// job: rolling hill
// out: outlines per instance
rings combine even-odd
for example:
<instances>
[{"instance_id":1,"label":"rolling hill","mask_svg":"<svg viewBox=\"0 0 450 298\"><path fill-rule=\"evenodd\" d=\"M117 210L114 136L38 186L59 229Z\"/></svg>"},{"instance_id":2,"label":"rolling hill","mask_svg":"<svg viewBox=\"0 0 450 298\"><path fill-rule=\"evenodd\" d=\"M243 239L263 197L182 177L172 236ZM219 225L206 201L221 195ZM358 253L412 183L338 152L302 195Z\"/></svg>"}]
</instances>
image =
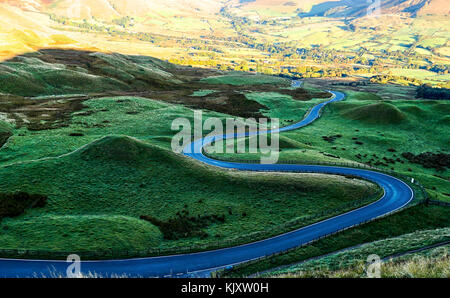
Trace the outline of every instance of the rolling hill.
<instances>
[{"instance_id":1,"label":"rolling hill","mask_svg":"<svg viewBox=\"0 0 450 298\"><path fill-rule=\"evenodd\" d=\"M291 14L297 13L301 16L361 17L365 15L370 7L375 7L370 1L362 0L341 0L337 1L321 0L234 0L230 1L218 0L202 0L198 1L188 0L168 0L163 2L154 0L133 0L129 1L109 0L23 0L19 1L1 0L0 3L6 3L24 10L48 13L52 13L71 18L89 18L111 19L124 16L155 17L163 19L168 17L194 15L198 17L212 17L224 8L233 8L238 10L257 13L260 17L270 10L274 13ZM412 16L428 14L437 15L448 15L450 11L446 0L382 0L380 4L381 14L406 14Z\"/></svg>"},{"instance_id":2,"label":"rolling hill","mask_svg":"<svg viewBox=\"0 0 450 298\"><path fill-rule=\"evenodd\" d=\"M53 0L23 0L19 1L1 0L0 3L3 2L20 8L26 10L41 12L55 13L55 14L72 18L99 18L110 19L122 16L139 16L158 15L161 17L172 15L215 13L219 11L224 1L214 0L201 0L197 1L187 0L169 0L165 1L145 0L133 0L129 1L111 0L61 0L57 1Z\"/></svg>"},{"instance_id":3,"label":"rolling hill","mask_svg":"<svg viewBox=\"0 0 450 298\"><path fill-rule=\"evenodd\" d=\"M338 1L320 0L309 0L311 1L295 0L290 1L286 0L259 0L249 1L235 0L232 6L242 11L253 12L261 16L263 11L271 10L283 14L291 14L295 12L304 17L318 16L339 17L361 17L366 15L368 10L373 7L372 1L360 0L342 0ZM381 14L403 14L413 16L428 14L437 15L449 15L450 8L445 0L381 0L380 6Z\"/></svg>"},{"instance_id":4,"label":"rolling hill","mask_svg":"<svg viewBox=\"0 0 450 298\"><path fill-rule=\"evenodd\" d=\"M20 1L0 0L0 60L5 60L24 53L38 51L44 48L58 48L84 50L99 52L152 56L178 64L230 70L261 72L265 74L296 73L293 69L300 65L317 66L328 69L336 74L335 68L344 68L353 73L355 66L370 76L385 74L391 69L399 69L397 76L404 76L435 85L446 85L446 72L450 64L449 21L448 16L450 5L444 0L381 0L381 18L365 17L371 4L363 0L344 0L336 1L314 0L257 0L253 1L237 0L169 0L165 1L147 0L120 1L116 0L24 0ZM317 46L323 53L315 54ZM419 71L404 71L411 68ZM324 71L319 77L328 75Z\"/></svg>"}]
</instances>

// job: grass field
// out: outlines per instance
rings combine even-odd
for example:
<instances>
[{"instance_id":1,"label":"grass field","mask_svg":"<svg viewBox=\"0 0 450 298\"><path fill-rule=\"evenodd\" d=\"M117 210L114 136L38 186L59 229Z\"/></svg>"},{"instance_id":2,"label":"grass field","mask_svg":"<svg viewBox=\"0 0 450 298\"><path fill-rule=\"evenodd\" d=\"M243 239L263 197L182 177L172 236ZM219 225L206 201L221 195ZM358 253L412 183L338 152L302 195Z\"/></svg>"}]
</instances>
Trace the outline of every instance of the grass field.
<instances>
[{"instance_id":1,"label":"grass field","mask_svg":"<svg viewBox=\"0 0 450 298\"><path fill-rule=\"evenodd\" d=\"M12 129L9 124L6 123L2 121L0 121L0 148L3 146L11 135L12 134L11 131Z\"/></svg>"},{"instance_id":2,"label":"grass field","mask_svg":"<svg viewBox=\"0 0 450 298\"><path fill-rule=\"evenodd\" d=\"M372 184L348 177L313 174L246 173L222 170L202 165L171 151L171 139L176 132L171 129L172 120L183 117L193 122L193 109L202 109L205 117L249 116L280 118L282 126L301 120L308 109L330 95L318 91L330 89L307 83L304 89L290 89L290 81L279 77L222 72L174 66L160 60L139 56L110 55L85 52L43 51L37 59L34 55L19 57L1 65L8 77L19 72L32 83L26 97L20 82L3 85L0 132L8 142L0 149L0 186L3 194L23 191L48 197L46 205L40 208L28 208L20 216L0 219L0 249L69 250L78 252L107 249L118 251L214 244L238 238L242 243L251 239L242 237L254 232L272 230L289 221L313 216L331 209L340 209L363 198L375 200L380 190ZM395 170L418 178L432 194L445 201L448 193L447 170L439 171L411 163L399 155L406 150L416 154L426 151L439 152L447 148L448 105L444 102L395 100L386 101L385 97L399 91L393 87L383 89L383 94L378 95L368 90L361 92L352 89L346 102L333 104L325 110L322 117L311 125L300 130L281 134L281 160L300 160L313 163L319 161L357 163L367 163ZM446 226L447 214L437 207L430 207L436 214L426 215L423 210L411 213L404 221L394 222L390 233L378 234L379 238L406 233L405 223L424 217L422 229ZM70 76L79 84L70 86L58 76L42 78L47 70ZM94 84L85 90L84 76L100 80L99 89ZM353 244L355 240L345 238L336 244L337 248ZM113 91L101 92L109 86L108 80L120 82ZM352 235L359 241L374 239L359 235ZM242 154L238 158L255 158L254 154ZM397 162L385 166L376 162L388 163L392 159ZM42 89L34 94L33 84ZM324 245L323 252L332 249Z\"/></svg>"},{"instance_id":3,"label":"grass field","mask_svg":"<svg viewBox=\"0 0 450 298\"><path fill-rule=\"evenodd\" d=\"M419 231L397 237L380 240L365 244L358 247L322 257L314 260L308 261L264 274L264 276L274 276L287 277L316 275L317 276L326 275L330 272L340 270L349 270L356 267L359 269L365 263L368 256L372 254L376 254L382 259L409 251L418 249L450 240L450 227L440 229ZM364 272L358 270L359 276L364 276Z\"/></svg>"}]
</instances>

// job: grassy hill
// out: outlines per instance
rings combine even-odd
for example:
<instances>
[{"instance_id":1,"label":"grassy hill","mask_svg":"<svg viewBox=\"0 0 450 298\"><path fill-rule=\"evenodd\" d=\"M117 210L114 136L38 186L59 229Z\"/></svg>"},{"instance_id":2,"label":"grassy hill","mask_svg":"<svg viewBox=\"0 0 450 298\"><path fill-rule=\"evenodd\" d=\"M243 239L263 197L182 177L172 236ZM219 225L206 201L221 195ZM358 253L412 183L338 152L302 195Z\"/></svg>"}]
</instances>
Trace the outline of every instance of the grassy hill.
<instances>
[{"instance_id":1,"label":"grassy hill","mask_svg":"<svg viewBox=\"0 0 450 298\"><path fill-rule=\"evenodd\" d=\"M246 94L278 94L298 110L289 117L299 116L319 100L312 97L328 95L312 91L291 89L289 80L265 75L230 73L176 66L150 57L67 50L42 50L36 53L20 56L0 64L5 80L0 98L0 110L10 124L1 126L3 132L11 136L8 143L0 150L0 185L4 198L20 191L47 197L45 207L25 209L20 216L1 219L0 248L25 248L41 250L101 250L107 247L120 251L216 243L236 239L241 243L253 239L245 236L250 233L270 230L269 235L286 231L279 226L291 220L306 218L330 209L348 210L354 202L366 198L366 203L377 198L379 190L370 183L345 177L309 174L298 175L238 173L203 166L171 151L171 138L177 132L170 129L173 120L182 117L193 121L193 109L203 109L205 118L212 116L224 119L230 116L260 115L270 107L270 100L260 103ZM285 146L297 147L296 141L286 141ZM299 220L297 226L309 223L308 221ZM25 79L14 81L18 73Z\"/></svg>"},{"instance_id":2,"label":"grassy hill","mask_svg":"<svg viewBox=\"0 0 450 298\"><path fill-rule=\"evenodd\" d=\"M393 105L386 103L382 102L353 108L349 108L348 105L343 105L347 107L340 111L345 118L357 120L373 124L383 125L384 124L397 124L403 122L407 117L397 108Z\"/></svg>"},{"instance_id":3,"label":"grassy hill","mask_svg":"<svg viewBox=\"0 0 450 298\"><path fill-rule=\"evenodd\" d=\"M294 1L191 1L172 0L168 1L137 0L126 1L64 1L0 1L0 41L3 46L0 52L0 59L4 60L28 52L48 48L88 50L96 52L119 52L125 54L153 56L185 65L209 67L225 70L241 70L269 74L287 74L306 77L338 77L349 75L359 78L362 73L367 77L391 73L400 75L395 81L401 84L413 84L428 83L445 87L449 63L449 32L447 27L449 8L445 0L409 0L381 1L382 15L378 18L365 17L370 2L359 0L327 1L320 0ZM301 67L311 68L313 73L309 70L303 71Z\"/></svg>"},{"instance_id":4,"label":"grassy hill","mask_svg":"<svg viewBox=\"0 0 450 298\"><path fill-rule=\"evenodd\" d=\"M26 211L23 215L13 218L4 218L1 222L0 245L2 249L12 248L62 251L66 250L77 251L112 249L119 251L213 243L271 228L289 220L338 207L376 191L371 184L355 180L323 175L285 175L238 173L220 170L204 166L161 147L124 136L107 136L92 142L70 154L58 157L0 167L0 185L3 193L22 191L49 196L45 207ZM194 236L169 238L167 230L162 230L139 217L144 216L164 221L182 221L181 214L188 214L185 220L193 225ZM199 227L194 225L199 217L208 219ZM178 228L174 226L170 231L176 233Z\"/></svg>"},{"instance_id":5,"label":"grassy hill","mask_svg":"<svg viewBox=\"0 0 450 298\"><path fill-rule=\"evenodd\" d=\"M368 97L365 92L346 91L345 87L340 90L348 93L345 101L332 104L324 110L323 116L319 121L299 130L282 134L286 138L301 144L294 147L285 147L280 153L280 160L297 160L301 162L312 162L316 161L333 162L359 162L386 169L393 169L418 179L427 189L433 198L438 198L445 201L449 201L448 166L444 168L429 166L425 167L418 163L414 163L403 157L402 153L411 152L417 155L427 152L448 156L449 136L446 122L449 108L449 104L444 101L412 101L407 99L383 100L378 96L373 95ZM259 94L253 93L246 96L269 107L266 115L280 118L283 125L288 125L295 115L302 114L299 110L301 103L292 104L289 98L274 94ZM214 154L218 157L258 160L258 154L249 154ZM305 88L310 88L308 83Z\"/></svg>"},{"instance_id":6,"label":"grassy hill","mask_svg":"<svg viewBox=\"0 0 450 298\"><path fill-rule=\"evenodd\" d=\"M0 88L0 92L23 96L57 95L81 92L86 93L113 91L138 91L175 87L180 81L176 79L172 73L168 72L166 68L170 69L170 65L157 59L133 57L116 54L107 54L94 52L49 50L45 50L40 52L27 54L4 62L0 64L0 78L3 82Z\"/></svg>"},{"instance_id":7,"label":"grassy hill","mask_svg":"<svg viewBox=\"0 0 450 298\"><path fill-rule=\"evenodd\" d=\"M172 120L182 117L193 121L193 109L203 109L204 117L255 116L278 117L284 126L301 119L307 110L330 95L319 91L332 88L305 83L304 88L293 89L287 79L258 74L219 71L178 66L151 57L68 50L43 50L16 57L0 64L0 69L5 83L0 87L1 135L9 141L0 149L0 196L10 198L13 193L23 192L47 197L45 206L24 209L18 216L2 218L0 224L0 248L53 251L66 250L83 252L111 248L117 251L218 244L231 240L243 243L254 239L247 235L257 231L265 232L258 239L289 230L283 224L295 220L298 227L330 215L329 210L350 210L355 202L370 201L377 199L378 189L368 182L346 177L312 174L245 173L221 170L202 165L171 151L171 139L176 132L171 129ZM284 133L281 138L281 159L307 162L328 161L367 163L387 169L391 168L419 179L433 197L448 201L447 165L435 167L436 156L445 155L448 141L446 126L448 103L440 101L385 100L385 92L392 98L400 89L390 86L377 96L369 85L368 92L350 91L346 101L333 104L326 108L320 120L298 131ZM447 226L447 214L437 207L428 207L437 212L430 214L414 208L403 220L396 217L379 229L357 230L350 239L345 237L332 245L341 248L359 243L362 239L367 241L405 233L412 221L422 229ZM332 248L328 245L319 252L328 252ZM245 154L237 158L256 158ZM380 230L375 239L369 237Z\"/></svg>"}]
</instances>

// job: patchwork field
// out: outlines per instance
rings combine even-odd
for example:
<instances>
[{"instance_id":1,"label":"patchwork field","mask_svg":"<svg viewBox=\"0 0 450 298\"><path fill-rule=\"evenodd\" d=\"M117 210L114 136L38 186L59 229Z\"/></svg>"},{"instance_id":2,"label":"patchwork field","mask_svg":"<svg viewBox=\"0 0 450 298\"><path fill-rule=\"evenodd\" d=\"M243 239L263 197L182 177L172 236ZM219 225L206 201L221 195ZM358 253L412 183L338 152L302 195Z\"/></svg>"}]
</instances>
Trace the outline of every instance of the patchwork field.
<instances>
[{"instance_id":1,"label":"patchwork field","mask_svg":"<svg viewBox=\"0 0 450 298\"><path fill-rule=\"evenodd\" d=\"M377 17L366 16L367 3L360 0L352 0L355 4L350 5L345 1L261 1L210 1L206 2L174 1L130 0L125 4L118 1L82 1L83 9L71 1L39 1L1 1L0 60L6 60L16 55L39 50L44 48L75 49L152 56L184 65L208 67L225 70L250 71L269 74L286 74L299 77L355 77L388 74L401 76L394 81L402 85L416 85L427 83L438 86L448 86L448 68L450 64L447 6L438 0L423 6L409 2L393 5L383 0L383 13ZM416 13L426 6L440 7L425 13ZM307 71L299 71L298 66L311 68Z\"/></svg>"}]
</instances>

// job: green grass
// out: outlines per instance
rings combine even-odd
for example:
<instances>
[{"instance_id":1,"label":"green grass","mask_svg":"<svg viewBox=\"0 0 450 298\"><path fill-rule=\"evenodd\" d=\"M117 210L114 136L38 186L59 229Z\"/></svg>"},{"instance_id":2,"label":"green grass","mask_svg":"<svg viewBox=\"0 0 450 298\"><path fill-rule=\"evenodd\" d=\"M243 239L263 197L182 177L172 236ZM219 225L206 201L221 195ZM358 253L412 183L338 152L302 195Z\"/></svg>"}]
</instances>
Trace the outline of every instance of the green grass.
<instances>
[{"instance_id":1,"label":"green grass","mask_svg":"<svg viewBox=\"0 0 450 298\"><path fill-rule=\"evenodd\" d=\"M443 228L450 226L450 208L444 207L419 205L407 209L388 217L372 222L363 225L320 240L304 247L298 248L286 254L273 257L254 263L239 265L232 271L225 274L225 276L230 277L246 276L280 266L303 261L311 258L316 257L356 245L399 236L421 230Z\"/></svg>"},{"instance_id":2,"label":"green grass","mask_svg":"<svg viewBox=\"0 0 450 298\"><path fill-rule=\"evenodd\" d=\"M340 111L345 118L353 120L357 120L361 122L378 125L389 125L396 124L406 121L406 116L398 108L391 104L383 102L379 103L375 103L368 105L354 107L350 107L346 104L339 104L335 105L342 108Z\"/></svg>"},{"instance_id":3,"label":"green grass","mask_svg":"<svg viewBox=\"0 0 450 298\"><path fill-rule=\"evenodd\" d=\"M157 59L137 56L127 56L116 54L72 52L72 56L65 61L68 65L56 63L49 63L44 61L53 50L49 50L42 55L32 54L18 57L11 61L1 62L0 67L0 79L2 83L0 87L0 92L31 97L46 95L58 95L74 93L95 93L99 92L145 90L157 88L163 88L168 85L174 85L181 83L169 70L174 69L172 65Z\"/></svg>"},{"instance_id":4,"label":"green grass","mask_svg":"<svg viewBox=\"0 0 450 298\"><path fill-rule=\"evenodd\" d=\"M9 220L2 224L3 230L0 237L1 248L32 249L32 250L53 251L104 251L109 248L121 251L130 250L145 250L149 248L158 246L161 240L161 234L158 228L144 221L127 216L115 215L67 215L43 214L37 217L33 217L21 220ZM53 231L49 230L52 226Z\"/></svg>"},{"instance_id":5,"label":"green grass","mask_svg":"<svg viewBox=\"0 0 450 298\"><path fill-rule=\"evenodd\" d=\"M424 252L416 253L398 258L395 258L381 263L380 270L380 278L450 278L450 261L448 253L449 245L446 246L430 249ZM304 271L280 275L279 277L298 278L358 278L363 278L367 277L367 263L360 261L350 268L346 268L337 270L320 269L308 271Z\"/></svg>"},{"instance_id":6,"label":"green grass","mask_svg":"<svg viewBox=\"0 0 450 298\"><path fill-rule=\"evenodd\" d=\"M248 85L271 84L275 84L281 86L279 87L286 86L290 86L290 80L284 78L266 75L262 75L258 74L257 75L241 74L230 74L232 75L214 76L205 78L200 81L210 84L217 84L240 85Z\"/></svg>"},{"instance_id":7,"label":"green grass","mask_svg":"<svg viewBox=\"0 0 450 298\"><path fill-rule=\"evenodd\" d=\"M346 91L347 98L350 100L368 100L375 101L382 100L382 98L377 94L369 92L364 92L350 91Z\"/></svg>"},{"instance_id":8,"label":"green grass","mask_svg":"<svg viewBox=\"0 0 450 298\"><path fill-rule=\"evenodd\" d=\"M392 238L385 239L365 244L361 246L312 260L285 268L277 270L264 274L264 276L295 275L299 273L303 274L307 271L326 271L342 270L350 267L354 267L366 261L367 257L372 254L376 254L381 258L385 258L397 254L403 253L407 251L413 250L450 240L450 227L440 229L419 231Z\"/></svg>"},{"instance_id":9,"label":"green grass","mask_svg":"<svg viewBox=\"0 0 450 298\"><path fill-rule=\"evenodd\" d=\"M80 90L84 90L84 92L98 92L121 89L126 90L130 89L125 84L119 81L68 69L63 65L45 63L35 58L30 59L24 58L23 62L5 62L0 65L0 78L2 81L1 92L25 96L31 96L57 94L74 93Z\"/></svg>"},{"instance_id":10,"label":"green grass","mask_svg":"<svg viewBox=\"0 0 450 298\"><path fill-rule=\"evenodd\" d=\"M83 251L112 249L120 251L211 244L237 238L250 233L275 228L291 220L303 218L348 204L377 191L376 187L364 181L337 176L310 174L245 173L215 169L173 153L170 148L171 137L177 132L170 130L173 119L184 117L193 122L193 112L188 108L139 97L124 96L96 98L83 102L86 108L73 114L66 126L49 130L29 131L25 128L0 128L15 133L0 151L0 189L4 192L26 191L49 196L45 208L27 210L21 216L3 219L0 225L0 248ZM436 151L448 148L448 133L444 124L448 122L448 104L428 101L413 104L409 101L381 101L379 95L353 93L347 103L337 103L326 109L322 118L306 128L283 134L281 140L281 159L302 159L312 161L354 161L356 154L382 154L390 157L405 150L417 153L427 150ZM36 101L44 98L35 96L117 91L170 89L180 82L170 73L173 66L156 59L97 54L82 59L93 59L88 69L43 62L32 56L0 65L1 92L33 96ZM165 240L157 227L139 218L142 214L165 222L183 210L193 216L225 216L224 223L212 222L202 228L208 236L174 240ZM300 101L276 92L245 92L246 97L269 107L262 112L267 116L280 118L284 126L301 119L307 110L321 100ZM189 94L200 97L211 94L206 84L217 84L241 86L268 84L281 87L290 87L290 81L279 77L233 73L229 75L209 77L202 80L205 86L196 86L197 91ZM437 207L429 207L439 213L433 220L419 211L404 219L369 231L372 236L386 237L406 232L409 223L426 228L448 224L449 215ZM450 192L445 172L438 177L433 169L423 169L418 164L395 164L395 170L409 174L408 168L441 200ZM311 254L374 239L356 234L307 253ZM344 135L333 143L326 143L321 136ZM206 111L203 115L225 118L224 114ZM364 145L357 145L351 137L357 137ZM396 148L397 153L388 153L387 148Z\"/></svg>"},{"instance_id":11,"label":"green grass","mask_svg":"<svg viewBox=\"0 0 450 298\"><path fill-rule=\"evenodd\" d=\"M215 90L196 90L191 96L197 97L201 97L206 96L212 94L216 92Z\"/></svg>"},{"instance_id":12,"label":"green grass","mask_svg":"<svg viewBox=\"0 0 450 298\"><path fill-rule=\"evenodd\" d=\"M281 145L280 160L296 160L306 162L314 161L318 162L327 161L347 162L352 161L366 163L370 162L374 166L387 170L393 169L398 172L418 179L427 189L433 198L449 201L450 185L448 181L448 170L438 171L412 163L400 156L402 152L410 152L417 154L430 151L436 153L440 151L447 153L450 146L450 134L448 128L448 115L450 108L450 104L444 101L392 100L360 100L359 98L366 97L366 93L349 92L350 96L345 101L330 104L325 109L320 119L301 129L283 133L282 137L285 144L292 143L296 146L285 146ZM294 102L286 96L263 96L256 94L250 94L252 99L264 102L270 107L269 116L284 119L302 119L301 111L305 111L315 100L311 102ZM222 155L216 154L215 157L259 159L259 155L252 154L228 154ZM329 136L338 134L343 136L330 143L322 139L323 136ZM387 162L382 158L394 160L394 164ZM287 121L281 121L282 125L288 125ZM389 152L392 148L396 152ZM330 159L330 155L337 157Z\"/></svg>"},{"instance_id":13,"label":"green grass","mask_svg":"<svg viewBox=\"0 0 450 298\"><path fill-rule=\"evenodd\" d=\"M276 118L280 119L281 123L279 124L287 124L287 120L299 120L304 116L308 109L312 107L325 99L315 99L306 101L294 100L291 95L286 95L274 92L253 92L251 93L246 93L245 95L248 99L256 101L261 104L268 107L268 110L264 110L262 111L264 115L270 118Z\"/></svg>"},{"instance_id":14,"label":"green grass","mask_svg":"<svg viewBox=\"0 0 450 298\"><path fill-rule=\"evenodd\" d=\"M236 173L203 166L170 151L170 141L175 132L170 129L171 120L180 117L186 117L192 120L193 114L189 109L142 98L128 97L110 97L89 100L84 103L92 113L75 113L69 127L40 131L31 133L22 128L16 131L10 142L1 151L4 166L0 168L0 187L4 193L20 190L43 194L49 197L47 207L30 210L20 217L2 220L0 231L0 248L9 248L56 250L66 250L72 247L82 250L90 250L109 247L117 250L180 246L213 243L273 227L295 218L311 215L351 202L367 195L368 189L375 190L371 185L361 181L335 176L304 174L270 174ZM205 239L184 239L173 241L164 240L159 230L149 223L138 219L140 215L149 215L163 220L171 218L184 209L195 215L212 214L225 215L225 223L211 225L204 229L210 235ZM130 135L139 139L122 136L100 137L113 134ZM84 135L77 137L68 136L75 131ZM224 116L209 111L207 115ZM73 231L73 235L63 236L67 231ZM134 236L140 241L127 241ZM111 224L120 221L120 227ZM38 161L31 160L54 156ZM62 225L63 218L70 219ZM38 228L40 233L32 233Z\"/></svg>"}]
</instances>

